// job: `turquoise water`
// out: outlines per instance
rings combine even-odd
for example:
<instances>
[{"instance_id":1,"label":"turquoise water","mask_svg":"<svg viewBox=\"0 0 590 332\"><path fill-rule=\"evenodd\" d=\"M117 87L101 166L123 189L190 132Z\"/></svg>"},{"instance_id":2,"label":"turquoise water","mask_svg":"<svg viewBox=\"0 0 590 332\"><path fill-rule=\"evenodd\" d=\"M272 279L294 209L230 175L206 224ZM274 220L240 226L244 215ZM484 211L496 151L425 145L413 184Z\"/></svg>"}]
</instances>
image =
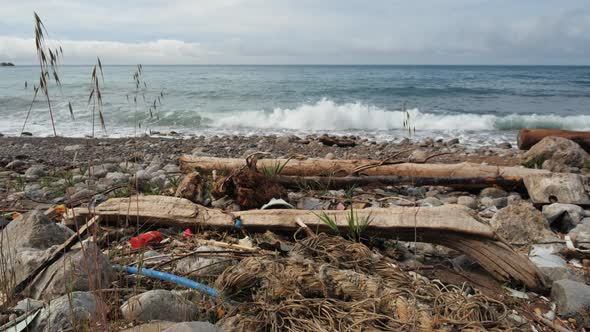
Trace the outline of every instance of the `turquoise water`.
<instances>
[{"instance_id":1,"label":"turquoise water","mask_svg":"<svg viewBox=\"0 0 590 332\"><path fill-rule=\"evenodd\" d=\"M417 136L448 136L478 139L512 140L515 130L524 127L548 127L590 131L590 67L512 66L143 66L143 78L146 84L137 89L133 80L134 66L105 66L102 93L107 132L100 135L117 136L135 135L151 131L176 131L188 135L289 133L302 134L316 132L351 133L385 139L398 139L406 135L403 127L404 115L400 110L405 101ZM62 90L52 85L50 92L56 115L58 134L66 136L83 136L91 133L92 113L88 101L91 66L63 66L60 71ZM38 69L34 67L0 67L0 132L6 135L15 135L19 133L33 96L33 82L38 81ZM33 106L32 114L26 130L42 136L52 134L46 102L41 97ZM71 120L67 106L68 101L72 103L76 120ZM157 109L149 111L155 100Z\"/></svg>"}]
</instances>

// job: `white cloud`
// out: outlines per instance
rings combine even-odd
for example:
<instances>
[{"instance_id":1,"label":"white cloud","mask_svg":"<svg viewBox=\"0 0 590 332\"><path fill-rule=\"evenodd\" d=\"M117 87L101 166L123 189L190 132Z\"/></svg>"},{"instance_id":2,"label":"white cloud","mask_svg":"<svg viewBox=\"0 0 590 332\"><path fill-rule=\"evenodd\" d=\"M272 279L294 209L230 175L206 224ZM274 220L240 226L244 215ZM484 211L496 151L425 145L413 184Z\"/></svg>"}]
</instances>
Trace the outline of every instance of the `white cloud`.
<instances>
[{"instance_id":1,"label":"white cloud","mask_svg":"<svg viewBox=\"0 0 590 332\"><path fill-rule=\"evenodd\" d=\"M359 0L286 0L280 1L258 0L221 0L215 1L193 0L103 0L99 2L87 0L21 0L0 11L0 57L22 63L34 63L34 54L28 38L32 32L32 11L36 10L44 18L50 37L60 40L66 54L66 63L91 63L96 55L111 63L305 63L587 63L590 56L590 4L587 0L539 1L484 0L408 1L375 0L370 2Z\"/></svg>"},{"instance_id":2,"label":"white cloud","mask_svg":"<svg viewBox=\"0 0 590 332\"><path fill-rule=\"evenodd\" d=\"M151 42L133 43L127 43L111 41L78 41L68 40L58 41L50 40L46 43L52 47L59 45L64 49L64 56L63 60L65 64L84 64L93 63L98 56L104 63L117 64L131 64L144 63L155 64L178 63L199 63L203 57L210 57L215 54L203 49L199 43L189 43L177 40L159 40ZM27 63L35 63L36 55L34 39L27 39L12 37L0 37L0 58Z\"/></svg>"}]
</instances>

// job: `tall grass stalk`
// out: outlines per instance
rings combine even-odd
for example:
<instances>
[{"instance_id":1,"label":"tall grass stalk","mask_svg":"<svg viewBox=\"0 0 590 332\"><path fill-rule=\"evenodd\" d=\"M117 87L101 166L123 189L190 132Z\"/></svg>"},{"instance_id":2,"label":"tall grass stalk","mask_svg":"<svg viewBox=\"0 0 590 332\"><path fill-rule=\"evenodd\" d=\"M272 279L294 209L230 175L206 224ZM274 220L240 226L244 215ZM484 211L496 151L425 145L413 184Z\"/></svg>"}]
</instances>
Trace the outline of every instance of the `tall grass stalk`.
<instances>
[{"instance_id":1,"label":"tall grass stalk","mask_svg":"<svg viewBox=\"0 0 590 332\"><path fill-rule=\"evenodd\" d=\"M21 136L27 123L33 105L40 89L46 98L54 136L57 136L54 115L49 90L49 83L53 80L57 86L61 89L61 82L59 76L58 69L61 56L63 56L63 50L60 46L52 49L46 45L45 38L47 31L39 15L35 11L34 15L35 39L36 52L39 64L40 73L39 76L39 85L35 90L35 94L21 131Z\"/></svg>"}]
</instances>

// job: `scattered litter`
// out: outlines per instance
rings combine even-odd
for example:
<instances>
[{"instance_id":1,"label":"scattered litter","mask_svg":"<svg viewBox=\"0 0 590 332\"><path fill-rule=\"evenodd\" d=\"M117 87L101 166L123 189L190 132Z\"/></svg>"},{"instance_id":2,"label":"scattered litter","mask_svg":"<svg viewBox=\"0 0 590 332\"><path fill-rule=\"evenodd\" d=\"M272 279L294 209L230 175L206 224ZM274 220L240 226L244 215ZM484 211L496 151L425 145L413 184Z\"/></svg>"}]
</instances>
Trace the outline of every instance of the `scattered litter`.
<instances>
[{"instance_id":1,"label":"scattered litter","mask_svg":"<svg viewBox=\"0 0 590 332\"><path fill-rule=\"evenodd\" d=\"M132 248L137 249L146 247L148 244L153 243L158 243L162 241L163 237L161 233L157 231L151 231L140 235L136 237L131 238L129 241L131 245Z\"/></svg>"},{"instance_id":2,"label":"scattered litter","mask_svg":"<svg viewBox=\"0 0 590 332\"><path fill-rule=\"evenodd\" d=\"M510 294L513 297L521 299L529 299L529 295L525 293L505 286L503 288L507 290Z\"/></svg>"},{"instance_id":3,"label":"scattered litter","mask_svg":"<svg viewBox=\"0 0 590 332\"><path fill-rule=\"evenodd\" d=\"M272 198L269 202L261 207L261 210L274 209L294 209L295 207L287 202L285 200L281 199Z\"/></svg>"}]
</instances>

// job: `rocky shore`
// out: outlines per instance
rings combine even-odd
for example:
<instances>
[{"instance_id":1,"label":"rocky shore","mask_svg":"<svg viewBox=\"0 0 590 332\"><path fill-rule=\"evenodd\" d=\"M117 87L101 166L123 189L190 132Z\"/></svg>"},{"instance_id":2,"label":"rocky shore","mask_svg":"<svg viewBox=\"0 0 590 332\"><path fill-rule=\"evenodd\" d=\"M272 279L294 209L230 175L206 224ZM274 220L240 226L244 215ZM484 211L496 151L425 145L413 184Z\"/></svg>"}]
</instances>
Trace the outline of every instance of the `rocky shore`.
<instances>
[{"instance_id":1,"label":"rocky shore","mask_svg":"<svg viewBox=\"0 0 590 332\"><path fill-rule=\"evenodd\" d=\"M235 197L213 197L215 179L226 174L202 174L202 180L209 187L197 198L179 190L196 178L186 179L178 161L181 154L227 158L245 158L259 152L260 158L386 160L442 164L469 163L488 165L540 168L553 172L574 174L588 184L590 157L576 142L549 136L528 151L519 151L508 143L475 147L463 145L459 140L439 141L429 138L419 141L406 140L400 143L380 143L357 137L310 136L196 137L192 138L158 137L103 139L15 137L0 137L0 228L2 232L0 270L0 327L34 312L32 330L47 331L86 328L138 331L218 331L263 330L282 325L312 328L289 315L297 315L321 325L328 324L327 316L345 312L351 321L340 322L341 326L396 330L413 326L425 330L457 330L470 325L477 329L546 331L556 327L575 331L590 326L590 211L585 203L534 204L526 193L493 186L480 190L460 190L442 186L374 185L341 189L303 187L286 191L285 202L301 210L345 210L350 211L377 208L463 206L477 219L488 226L520 254L528 256L549 285L545 292L533 292L518 285L501 283L481 268L477 260L443 246L369 237L329 236L330 251L311 253L301 246L313 246L304 235L275 232L222 231L145 225L132 218L94 227L90 235L42 272L23 293L14 294L10 291L78 230L78 226L47 210L95 207L111 198L154 195L186 197L205 207L236 213L245 209ZM355 316L351 305L367 299L347 293L349 285L329 294L306 294L319 283L329 288L345 280L360 280L356 290L370 295L367 284L378 282L380 289L407 286L408 292L395 293L393 309L366 309L357 313L378 315L367 322ZM212 298L175 284L115 271L111 265L147 267L200 281L218 290L231 301ZM490 304L477 309L493 316L486 320L474 313L459 319L439 310L442 306L449 310L452 299L442 300L451 293L469 302L475 297ZM265 280L229 281L228 276L244 278L253 259L257 259L259 274L272 263L292 273L291 287L271 278L285 271L269 273ZM392 281L371 266L348 262L341 250L352 247L366 251L375 266L385 261L395 265L397 279ZM157 229L164 239L139 249L130 247L129 238ZM329 302L324 316L305 312L304 307L314 308L318 299ZM288 304L305 303L303 308L288 313L281 311ZM263 292L273 292L278 301L263 297ZM243 291L237 295L229 290L239 284ZM335 276L351 270L342 281ZM431 289L432 293L420 295L419 289ZM589 195L587 187L577 194ZM252 305L231 305L233 301ZM306 264L294 263L293 256ZM439 282L449 289L433 286Z\"/></svg>"}]
</instances>

